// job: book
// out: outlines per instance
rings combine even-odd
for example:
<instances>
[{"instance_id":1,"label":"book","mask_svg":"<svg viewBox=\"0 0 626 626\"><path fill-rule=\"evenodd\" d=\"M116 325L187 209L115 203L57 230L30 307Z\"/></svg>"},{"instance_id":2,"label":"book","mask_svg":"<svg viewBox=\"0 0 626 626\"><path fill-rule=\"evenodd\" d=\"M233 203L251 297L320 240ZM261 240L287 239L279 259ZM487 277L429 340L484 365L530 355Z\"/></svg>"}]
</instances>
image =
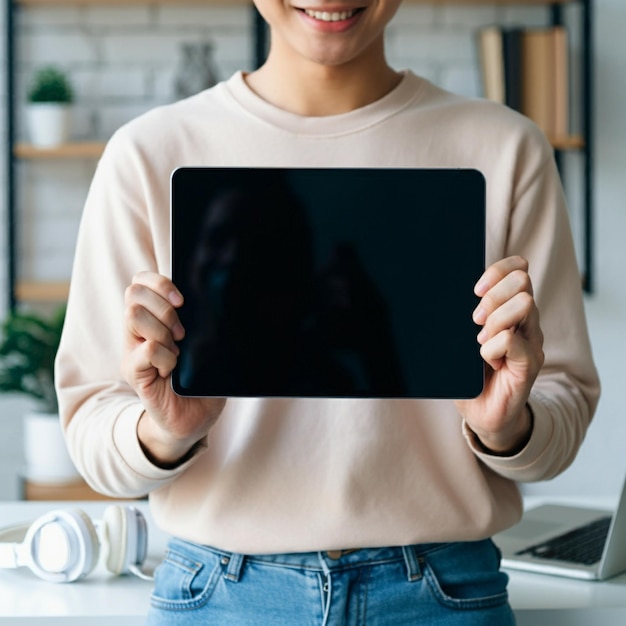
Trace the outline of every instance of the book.
<instances>
[{"instance_id":1,"label":"book","mask_svg":"<svg viewBox=\"0 0 626 626\"><path fill-rule=\"evenodd\" d=\"M566 137L569 133L569 74L567 30L562 26L532 28L504 27L492 25L481 29L478 34L479 58L484 97L506 105L522 113L534 121L550 139Z\"/></svg>"},{"instance_id":2,"label":"book","mask_svg":"<svg viewBox=\"0 0 626 626\"><path fill-rule=\"evenodd\" d=\"M554 92L555 82L555 68L553 34L553 28L534 28L524 30L522 37L522 60L521 67L522 93L521 112L535 122L544 132L549 137L554 135L554 121L556 116Z\"/></svg>"},{"instance_id":3,"label":"book","mask_svg":"<svg viewBox=\"0 0 626 626\"><path fill-rule=\"evenodd\" d=\"M521 111L522 107L522 75L521 71L522 61L522 48L523 28L511 28L503 29L502 33L503 53L504 66L505 104L516 111Z\"/></svg>"},{"instance_id":4,"label":"book","mask_svg":"<svg viewBox=\"0 0 626 626\"><path fill-rule=\"evenodd\" d=\"M502 30L500 26L495 25L482 28L478 33L478 53L482 80L483 94L485 98L504 104L506 96L505 93L505 72L503 42Z\"/></svg>"},{"instance_id":5,"label":"book","mask_svg":"<svg viewBox=\"0 0 626 626\"><path fill-rule=\"evenodd\" d=\"M569 107L570 97L570 92L568 42L568 36L566 28L562 26L553 27L554 61L554 109L555 113L553 133L556 138L560 138L567 137L570 133Z\"/></svg>"}]
</instances>

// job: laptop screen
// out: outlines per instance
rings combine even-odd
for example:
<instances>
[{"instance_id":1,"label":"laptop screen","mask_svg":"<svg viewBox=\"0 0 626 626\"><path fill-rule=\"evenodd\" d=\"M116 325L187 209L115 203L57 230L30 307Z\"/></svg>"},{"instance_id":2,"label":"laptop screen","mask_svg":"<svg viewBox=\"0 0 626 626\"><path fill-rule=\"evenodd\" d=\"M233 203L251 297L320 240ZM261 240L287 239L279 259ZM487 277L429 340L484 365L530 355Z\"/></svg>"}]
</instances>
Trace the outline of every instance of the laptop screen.
<instances>
[{"instance_id":1,"label":"laptop screen","mask_svg":"<svg viewBox=\"0 0 626 626\"><path fill-rule=\"evenodd\" d=\"M186 300L178 313L186 332L172 379L173 390L184 396L246 397L321 397L464 398L478 396L483 387L483 367L471 314L478 302L472 288L484 270L485 236L485 180L476 170L444 169L324 169L183 167L174 171L171 181L171 244L172 278Z\"/></svg>"}]
</instances>

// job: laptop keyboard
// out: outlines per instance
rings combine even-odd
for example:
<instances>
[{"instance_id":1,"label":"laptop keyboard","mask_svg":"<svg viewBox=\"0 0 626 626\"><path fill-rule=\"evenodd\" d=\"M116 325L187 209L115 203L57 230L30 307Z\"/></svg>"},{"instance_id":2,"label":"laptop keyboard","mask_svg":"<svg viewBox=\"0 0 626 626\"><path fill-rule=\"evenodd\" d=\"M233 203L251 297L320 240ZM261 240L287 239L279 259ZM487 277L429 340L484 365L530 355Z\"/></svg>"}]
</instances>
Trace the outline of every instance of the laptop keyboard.
<instances>
[{"instance_id":1,"label":"laptop keyboard","mask_svg":"<svg viewBox=\"0 0 626 626\"><path fill-rule=\"evenodd\" d=\"M515 553L519 555L528 554L544 559L557 560L590 566L599 561L601 558L612 517L608 516L599 519L542 543L527 548Z\"/></svg>"}]
</instances>

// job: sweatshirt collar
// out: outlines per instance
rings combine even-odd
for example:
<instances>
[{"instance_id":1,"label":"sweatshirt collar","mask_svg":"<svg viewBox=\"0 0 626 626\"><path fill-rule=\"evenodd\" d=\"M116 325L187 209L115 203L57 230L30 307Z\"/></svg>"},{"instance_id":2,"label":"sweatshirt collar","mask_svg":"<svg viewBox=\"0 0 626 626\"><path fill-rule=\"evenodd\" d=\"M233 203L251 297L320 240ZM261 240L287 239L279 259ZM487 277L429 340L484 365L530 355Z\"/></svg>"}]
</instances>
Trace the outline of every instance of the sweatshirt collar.
<instances>
[{"instance_id":1,"label":"sweatshirt collar","mask_svg":"<svg viewBox=\"0 0 626 626\"><path fill-rule=\"evenodd\" d=\"M336 115L317 117L302 116L281 109L264 100L248 87L242 71L237 72L223 84L230 97L250 114L266 123L288 132L300 135L341 135L351 133L379 123L403 109L418 97L424 81L408 70L401 72L403 76L399 84L390 92L378 100L356 110Z\"/></svg>"}]
</instances>

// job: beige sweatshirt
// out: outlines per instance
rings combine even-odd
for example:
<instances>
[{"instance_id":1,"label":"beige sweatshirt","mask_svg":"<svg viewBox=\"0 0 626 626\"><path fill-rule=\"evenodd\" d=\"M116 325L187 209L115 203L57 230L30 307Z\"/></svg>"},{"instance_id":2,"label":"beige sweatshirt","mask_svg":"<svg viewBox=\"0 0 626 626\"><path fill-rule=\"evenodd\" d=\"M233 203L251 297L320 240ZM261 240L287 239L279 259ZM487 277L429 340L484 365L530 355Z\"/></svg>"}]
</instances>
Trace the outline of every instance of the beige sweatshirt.
<instances>
[{"instance_id":1,"label":"beige sweatshirt","mask_svg":"<svg viewBox=\"0 0 626 626\"><path fill-rule=\"evenodd\" d=\"M132 497L149 493L154 519L163 530L192 541L246 553L304 551L484 538L514 523L522 513L516 482L550 479L574 460L596 406L600 389L587 335L580 284L564 200L551 148L538 129L527 120L501 105L454 96L407 72L399 86L381 100L353 112L330 117L304 118L275 108L249 91L241 74L187 100L152 110L120 129L110 141L98 166L87 200L78 239L65 328L57 361L57 383L62 417L72 458L89 483L105 495ZM535 416L534 432L526 448L511 458L488 456L476 448L451 400L231 399L200 452L178 469L164 470L152 465L142 453L135 431L143 407L120 373L125 288L138 270L150 270L170 275L169 218L169 184L171 171L182 166L467 167L482 170L487 180L487 264L514 253L528 257L545 340L546 359L529 401Z\"/></svg>"}]
</instances>

